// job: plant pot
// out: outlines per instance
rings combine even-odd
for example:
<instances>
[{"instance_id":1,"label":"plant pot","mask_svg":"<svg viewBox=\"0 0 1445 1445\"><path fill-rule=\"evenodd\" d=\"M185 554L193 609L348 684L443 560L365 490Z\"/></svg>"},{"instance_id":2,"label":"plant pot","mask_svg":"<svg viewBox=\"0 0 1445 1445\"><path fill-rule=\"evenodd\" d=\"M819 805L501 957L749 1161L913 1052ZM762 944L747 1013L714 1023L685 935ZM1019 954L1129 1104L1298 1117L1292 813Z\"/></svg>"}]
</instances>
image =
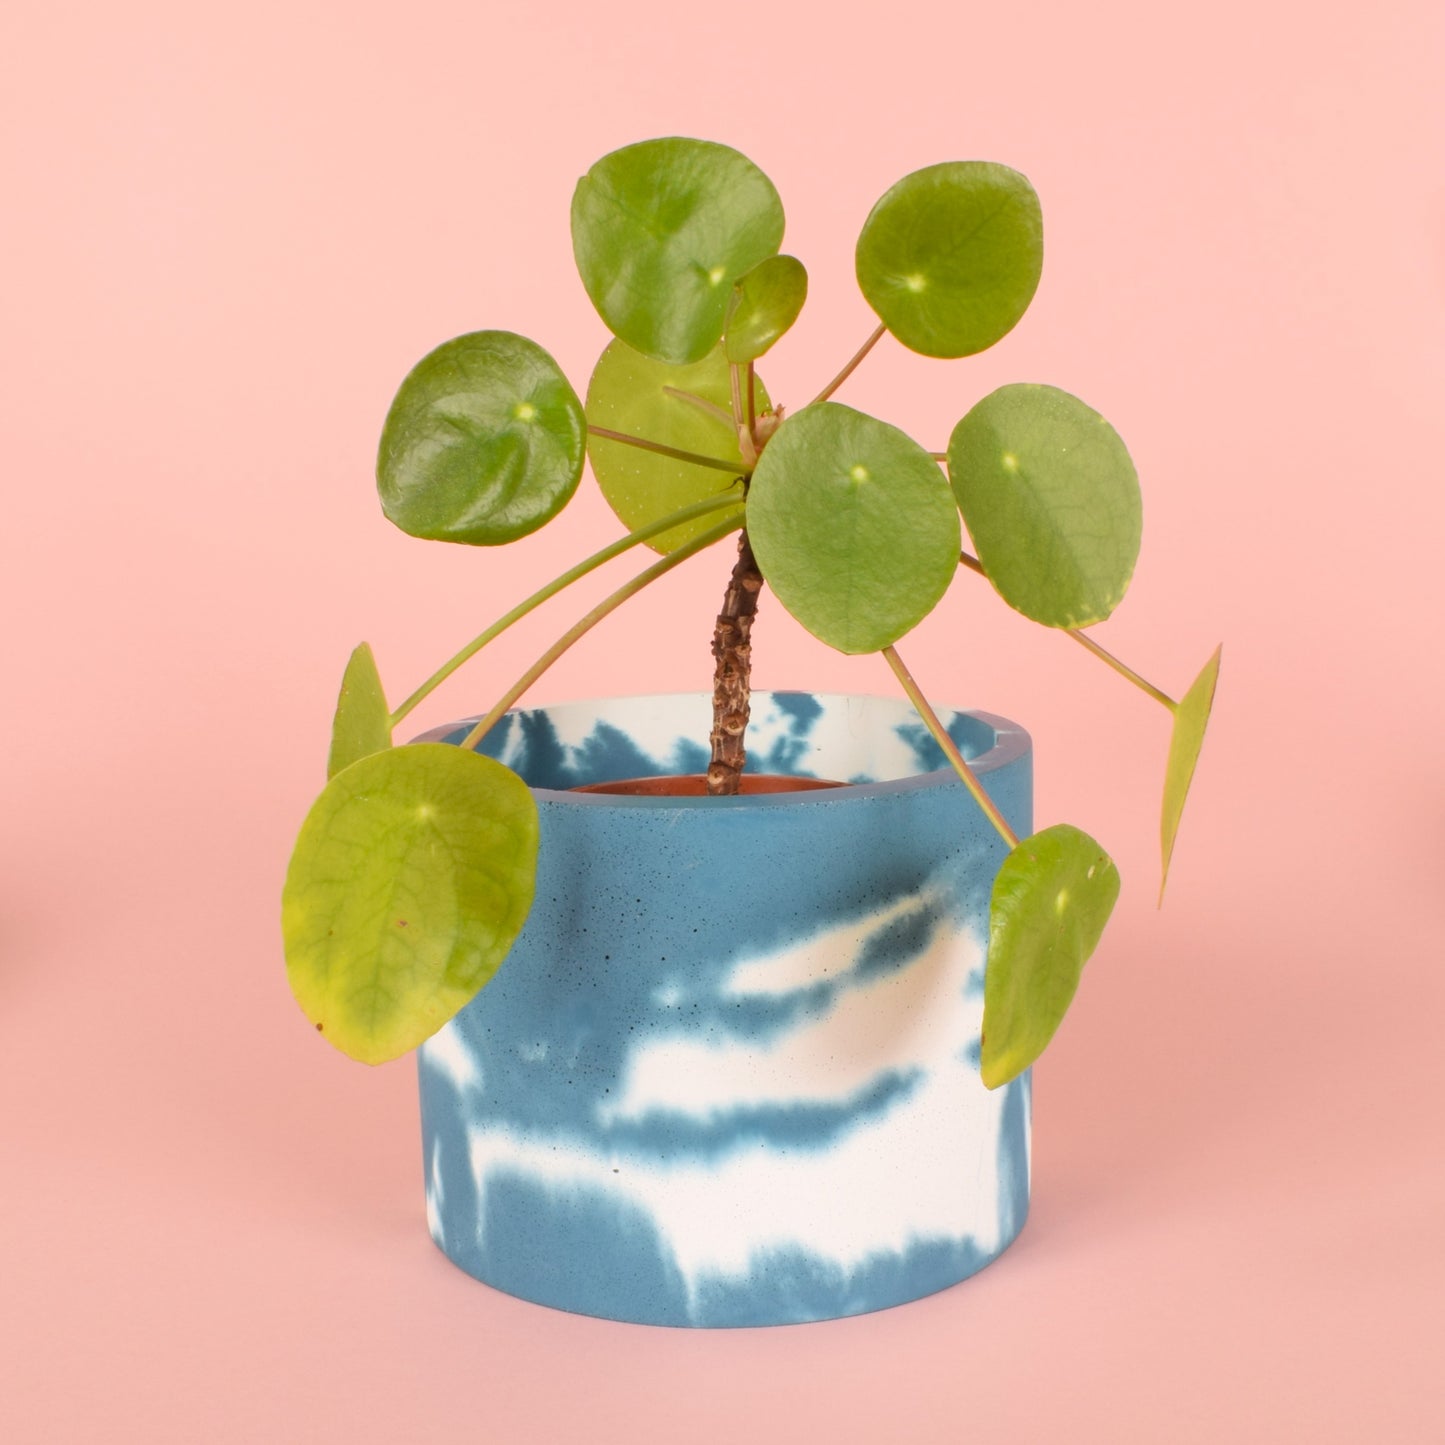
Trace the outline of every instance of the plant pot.
<instances>
[{"instance_id":1,"label":"plant pot","mask_svg":"<svg viewBox=\"0 0 1445 1445\"><path fill-rule=\"evenodd\" d=\"M706 1326L794 1323L857 1314L913 1300L958 1282L996 1258L1022 1228L1028 1206L1030 1077L990 1093L978 1074L989 892L1005 850L906 701L757 692L749 735L750 770L849 781L843 788L719 799L574 793L576 785L705 769L711 699L687 694L579 703L510 713L482 744L533 786L542 819L536 901L517 944L490 985L418 1052L427 1207L433 1238L459 1267L508 1294L574 1312L639 1323ZM1031 831L1031 750L1026 732L989 714L943 712L945 724L1020 837ZM467 722L425 736L459 743Z\"/></svg>"}]
</instances>

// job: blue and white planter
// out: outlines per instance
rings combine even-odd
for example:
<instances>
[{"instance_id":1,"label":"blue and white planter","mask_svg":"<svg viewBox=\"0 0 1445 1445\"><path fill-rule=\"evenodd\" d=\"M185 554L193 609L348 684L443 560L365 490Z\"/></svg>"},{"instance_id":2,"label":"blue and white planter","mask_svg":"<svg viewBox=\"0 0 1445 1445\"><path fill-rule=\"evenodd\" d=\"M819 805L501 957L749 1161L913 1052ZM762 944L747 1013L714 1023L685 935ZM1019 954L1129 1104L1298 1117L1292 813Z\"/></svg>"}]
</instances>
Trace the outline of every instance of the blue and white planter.
<instances>
[{"instance_id":1,"label":"blue and white planter","mask_svg":"<svg viewBox=\"0 0 1445 1445\"><path fill-rule=\"evenodd\" d=\"M735 1326L821 1320L895 1306L961 1281L997 1257L1023 1227L1029 1196L1030 1078L990 1093L978 1075L989 889L1005 850L904 700L759 692L749 733L749 770L847 780L840 789L721 799L572 794L578 784L706 769L710 698L679 695L573 704L511 713L483 743L535 788L542 823L535 907L510 957L474 1002L419 1050L428 1220L436 1242L460 1268L506 1293L573 1312L656 1325ZM1031 744L1022 729L985 713L943 713L951 733L1020 837L1031 831ZM468 723L427 734L459 743Z\"/></svg>"}]
</instances>

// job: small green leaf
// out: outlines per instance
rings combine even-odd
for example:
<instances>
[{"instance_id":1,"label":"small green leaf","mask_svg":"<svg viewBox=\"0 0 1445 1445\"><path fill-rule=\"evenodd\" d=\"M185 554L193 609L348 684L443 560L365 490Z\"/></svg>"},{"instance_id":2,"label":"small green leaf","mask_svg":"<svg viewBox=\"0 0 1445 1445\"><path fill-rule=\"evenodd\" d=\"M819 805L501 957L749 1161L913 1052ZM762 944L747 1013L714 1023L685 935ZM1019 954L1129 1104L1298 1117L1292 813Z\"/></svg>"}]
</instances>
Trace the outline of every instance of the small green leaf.
<instances>
[{"instance_id":1,"label":"small green leaf","mask_svg":"<svg viewBox=\"0 0 1445 1445\"><path fill-rule=\"evenodd\" d=\"M631 145L601 158L577 184L571 214L574 255L587 293L610 330L637 350L664 363L683 364L702 360L720 341L734 284L761 261L777 252L784 234L784 213L775 187L751 161L730 147L692 139L664 138Z\"/></svg>"},{"instance_id":2,"label":"small green leaf","mask_svg":"<svg viewBox=\"0 0 1445 1445\"><path fill-rule=\"evenodd\" d=\"M946 590L957 567L960 537L958 516L942 474L928 453L898 429L840 404L824 403L805 408L784 421L762 454L750 485L745 512L748 533L763 575L783 606L818 639L845 653L875 652L899 639L928 614Z\"/></svg>"},{"instance_id":3,"label":"small green leaf","mask_svg":"<svg viewBox=\"0 0 1445 1445\"><path fill-rule=\"evenodd\" d=\"M333 1045L362 1062L379 1063L400 1056L434 1033L490 980L524 924L533 896L538 838L537 807L527 787L509 769L481 755L446 744L428 743L388 749L357 761L329 781L302 825L282 892L282 925L290 984L303 1011Z\"/></svg>"},{"instance_id":4,"label":"small green leaf","mask_svg":"<svg viewBox=\"0 0 1445 1445\"><path fill-rule=\"evenodd\" d=\"M1161 903L1179 825L1202 745L1210 715L1217 683L1222 647L1215 651L1175 710L1166 774L1161 822L1162 873L1159 898Z\"/></svg>"},{"instance_id":5,"label":"small green leaf","mask_svg":"<svg viewBox=\"0 0 1445 1445\"><path fill-rule=\"evenodd\" d=\"M328 780L355 761L392 746L390 715L379 675L369 643L363 642L352 653L344 673L334 717L327 769Z\"/></svg>"},{"instance_id":6,"label":"small green leaf","mask_svg":"<svg viewBox=\"0 0 1445 1445\"><path fill-rule=\"evenodd\" d=\"M606 347L589 382L586 410L588 423L701 455L737 463L739 476L746 472L732 422L729 369L720 346L698 362L680 368L649 359L619 340ZM610 506L629 531L642 528L686 506L712 498L731 485L727 473L593 435L587 441L595 477ZM651 540L649 545L663 554L703 534L734 514L724 511L682 525ZM760 412L770 404L762 382L755 378L755 403Z\"/></svg>"},{"instance_id":7,"label":"small green leaf","mask_svg":"<svg viewBox=\"0 0 1445 1445\"><path fill-rule=\"evenodd\" d=\"M906 347L932 357L960 357L983 351L1005 336L1024 314L1037 288L1042 268L1042 224L1038 198L1025 176L1005 166L986 162L954 162L929 167L904 177L879 200L866 220L856 248L856 274L865 297L891 332Z\"/></svg>"},{"instance_id":8,"label":"small green leaf","mask_svg":"<svg viewBox=\"0 0 1445 1445\"><path fill-rule=\"evenodd\" d=\"M1069 825L1055 825L1021 841L1005 859L992 890L981 1062L982 1080L990 1090L1010 1081L1038 1059L1059 1026L1075 994L1083 967L1097 945L1119 893L1119 875L1109 856L1090 836Z\"/></svg>"},{"instance_id":9,"label":"small green leaf","mask_svg":"<svg viewBox=\"0 0 1445 1445\"><path fill-rule=\"evenodd\" d=\"M1008 604L1037 622L1056 627L1083 627L1108 617L1127 589L1139 551L1142 515L1138 478L1125 446L1108 422L1076 397L1049 385L1014 384L1002 387L980 401L955 427L948 447L950 481L987 576Z\"/></svg>"},{"instance_id":10,"label":"small green leaf","mask_svg":"<svg viewBox=\"0 0 1445 1445\"><path fill-rule=\"evenodd\" d=\"M807 273L802 263L792 256L778 255L767 258L738 281L727 319L724 342L727 361L737 364L745 364L763 355L795 322L805 302L807 293Z\"/></svg>"},{"instance_id":11,"label":"small green leaf","mask_svg":"<svg viewBox=\"0 0 1445 1445\"><path fill-rule=\"evenodd\" d=\"M485 545L509 542L536 530L565 506L580 479L585 447L585 425L581 403L552 358L532 341L505 331L484 331L457 337L429 353L404 380L386 418L377 463L378 487L385 515L406 533L421 538Z\"/></svg>"}]
</instances>

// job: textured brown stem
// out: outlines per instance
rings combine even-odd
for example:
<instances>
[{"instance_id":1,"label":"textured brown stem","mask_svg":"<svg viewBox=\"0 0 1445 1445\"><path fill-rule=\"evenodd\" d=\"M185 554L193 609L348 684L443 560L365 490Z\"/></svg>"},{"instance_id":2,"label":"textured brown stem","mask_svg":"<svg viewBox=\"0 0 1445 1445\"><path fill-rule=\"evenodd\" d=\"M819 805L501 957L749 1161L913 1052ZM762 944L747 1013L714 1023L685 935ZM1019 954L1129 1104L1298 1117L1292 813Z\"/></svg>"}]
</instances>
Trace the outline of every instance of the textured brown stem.
<instances>
[{"instance_id":1,"label":"textured brown stem","mask_svg":"<svg viewBox=\"0 0 1445 1445\"><path fill-rule=\"evenodd\" d=\"M745 531L739 537L739 552L717 620L713 640L713 654L716 662L713 698L712 758L707 774L707 792L713 796L737 795L745 759L745 733L750 713L751 629L763 583Z\"/></svg>"}]
</instances>

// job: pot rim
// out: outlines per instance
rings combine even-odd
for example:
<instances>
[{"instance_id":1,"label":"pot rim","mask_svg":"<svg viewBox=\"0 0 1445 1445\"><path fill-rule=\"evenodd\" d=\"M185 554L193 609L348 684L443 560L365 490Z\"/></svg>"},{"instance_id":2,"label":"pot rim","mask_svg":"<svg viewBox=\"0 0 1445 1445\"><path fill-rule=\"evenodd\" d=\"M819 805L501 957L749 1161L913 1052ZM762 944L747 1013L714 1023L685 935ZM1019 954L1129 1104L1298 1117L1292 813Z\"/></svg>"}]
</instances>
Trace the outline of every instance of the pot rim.
<instances>
[{"instance_id":1,"label":"pot rim","mask_svg":"<svg viewBox=\"0 0 1445 1445\"><path fill-rule=\"evenodd\" d=\"M869 783L841 783L836 787L780 793L741 795L727 798L590 793L535 787L529 788L539 803L579 807L728 810L785 807L835 808L856 800L939 786L964 786L950 765L937 770ZM1031 750L1031 737L1025 729L1005 717L978 709L944 707L937 708L940 713L971 717L994 731L994 745L967 762L975 774L986 775L1015 762ZM711 693L676 691L662 693L620 694L609 697L567 699L510 709L507 716L581 706L601 707L614 702L644 703L702 699L711 707ZM803 692L825 703L878 702L892 707L908 703L896 695L769 688L753 690L755 700ZM436 726L410 740L415 743L445 742L477 723L481 714Z\"/></svg>"}]
</instances>

